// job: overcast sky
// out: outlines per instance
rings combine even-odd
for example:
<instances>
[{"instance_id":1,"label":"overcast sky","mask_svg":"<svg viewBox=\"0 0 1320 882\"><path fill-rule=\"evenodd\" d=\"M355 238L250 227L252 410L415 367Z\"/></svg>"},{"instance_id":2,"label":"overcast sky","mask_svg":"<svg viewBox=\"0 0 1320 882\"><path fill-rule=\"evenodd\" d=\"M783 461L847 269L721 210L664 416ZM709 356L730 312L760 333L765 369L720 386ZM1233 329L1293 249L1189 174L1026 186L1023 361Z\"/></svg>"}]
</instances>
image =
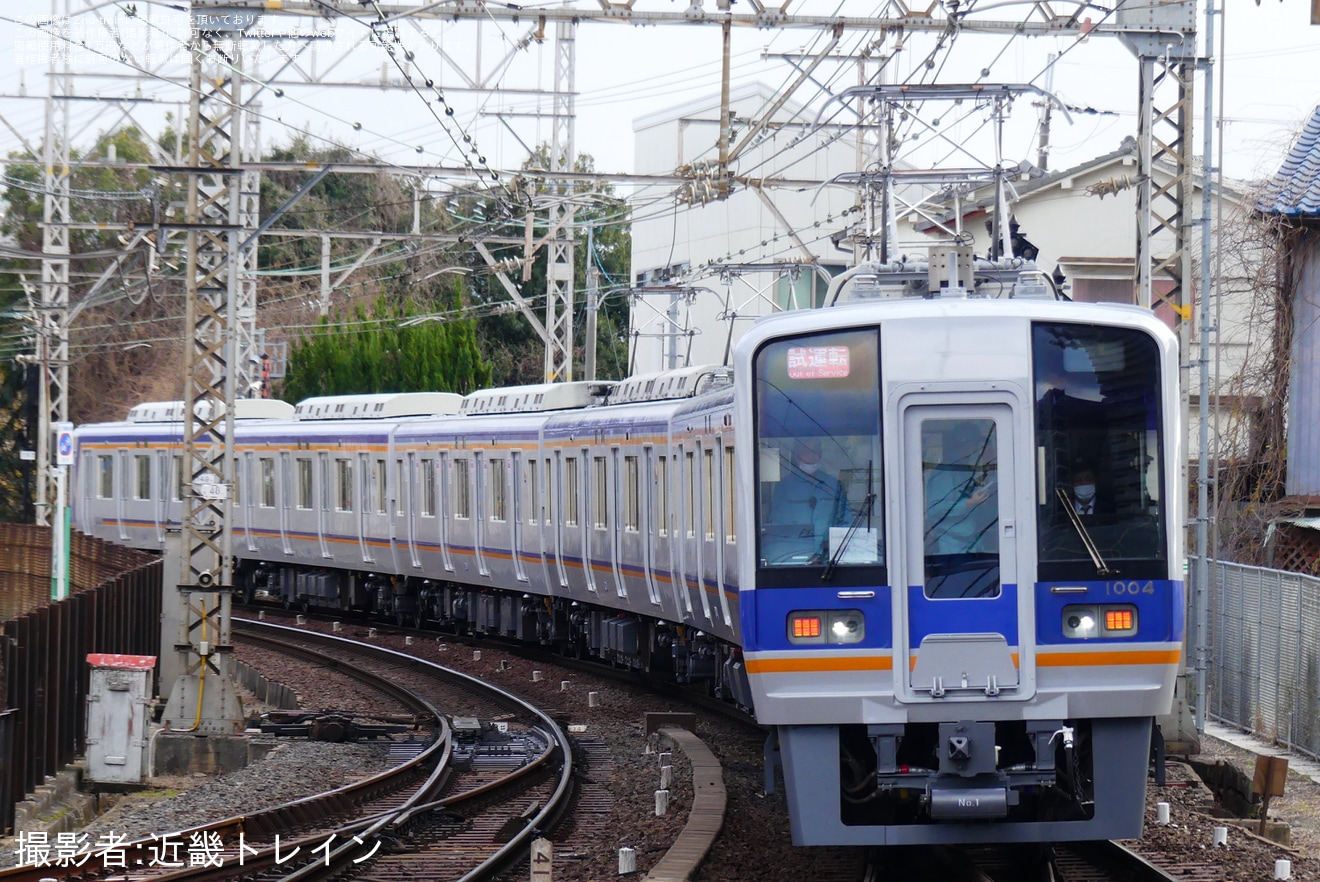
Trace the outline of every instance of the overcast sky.
<instances>
[{"instance_id":1,"label":"overcast sky","mask_svg":"<svg viewBox=\"0 0 1320 882\"><path fill-rule=\"evenodd\" d=\"M416 95L370 89L289 89L284 96L263 95L262 141L267 146L286 143L300 131L317 143L346 145L398 163L454 163L465 134L491 166L517 167L528 145L550 140L549 123L528 114L550 110L549 102L517 94L487 95L481 103L457 90L461 80L426 43L441 44L459 66L513 91L553 86L553 42L517 47L534 25L488 21L478 29L473 22L427 26L427 34L401 27L399 50L414 52L416 72L445 86L455 116L438 115ZM634 153L633 120L644 115L718 94L720 34L716 27L641 27L586 23L577 31L577 150L594 155L598 171L630 172ZM1271 174L1320 98L1320 28L1309 25L1309 3L1299 0L1226 0L1227 46L1218 64L1224 72L1225 171L1246 178ZM1115 39L963 37L938 58L940 81L974 80L987 68L983 82L1046 82L1042 72L1051 53L1063 54L1053 70L1052 89L1065 101L1097 112L1075 115L1071 126L1054 117L1051 168L1060 168L1115 149L1125 135L1134 134L1138 63ZM156 6L145 24L140 1L137 19L127 15L127 4L102 6L100 20L86 14L75 18L74 90L79 95L132 95L138 87L158 104L138 105L143 126L159 131L165 112L182 107L184 90L165 83L90 76L129 73L109 32L116 26L140 65L152 67L171 57L179 59L184 16ZM732 37L734 83L760 81L778 89L794 75L783 61L766 55L814 51L825 38L812 32L736 29ZM0 93L44 95L48 50L11 1L0 14L21 22L0 22ZM333 75L359 81L399 76L384 48L361 41L368 31L361 24L340 19L333 45L318 44L316 56L320 70L351 48ZM0 98L0 148L6 152L41 142L43 123L42 101ZM1034 159L1038 110L1024 99L1017 103L1005 148L1006 160ZM75 144L116 123L118 118L97 102L74 102L71 113ZM893 67L897 79L908 78L930 51L932 36L911 34ZM824 64L817 75L834 89L857 81L854 66ZM845 0L831 7L793 6L802 12L865 14ZM810 86L796 96L814 109L822 104L822 90ZM837 52L854 52L864 36L846 32ZM970 115L963 123L944 123L949 132L973 131L979 122ZM269 42L259 70L267 74L279 64ZM1199 130L1202 101L1198 93L1195 102Z\"/></svg>"}]
</instances>

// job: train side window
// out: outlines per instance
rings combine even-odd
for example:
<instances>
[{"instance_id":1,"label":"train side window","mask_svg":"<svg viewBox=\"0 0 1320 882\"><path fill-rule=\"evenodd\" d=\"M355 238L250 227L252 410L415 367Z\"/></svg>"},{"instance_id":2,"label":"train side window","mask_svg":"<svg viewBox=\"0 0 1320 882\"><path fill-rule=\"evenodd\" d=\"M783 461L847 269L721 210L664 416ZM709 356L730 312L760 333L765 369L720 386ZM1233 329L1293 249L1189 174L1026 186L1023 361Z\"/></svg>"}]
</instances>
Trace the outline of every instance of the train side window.
<instances>
[{"instance_id":1,"label":"train side window","mask_svg":"<svg viewBox=\"0 0 1320 882\"><path fill-rule=\"evenodd\" d=\"M564 459L564 520L565 526L577 526L579 521L579 495L578 460L575 455L570 455Z\"/></svg>"},{"instance_id":2,"label":"train side window","mask_svg":"<svg viewBox=\"0 0 1320 882\"><path fill-rule=\"evenodd\" d=\"M107 499L113 498L114 492L114 463L113 456L108 454L98 455L98 473L99 477L98 488L98 498Z\"/></svg>"},{"instance_id":3,"label":"train side window","mask_svg":"<svg viewBox=\"0 0 1320 882\"><path fill-rule=\"evenodd\" d=\"M268 457L264 457L259 460L260 464L261 494L261 506L267 508L275 508L275 491L274 460Z\"/></svg>"},{"instance_id":4,"label":"train side window","mask_svg":"<svg viewBox=\"0 0 1320 882\"><path fill-rule=\"evenodd\" d=\"M656 491L654 495L656 502L656 518L659 535L666 538L669 534L670 504L670 491L668 477L668 458L662 455L658 457L656 473Z\"/></svg>"},{"instance_id":5,"label":"train side window","mask_svg":"<svg viewBox=\"0 0 1320 882\"><path fill-rule=\"evenodd\" d=\"M623 519L624 530L631 532L638 532L640 527L640 481L638 457L634 455L624 456Z\"/></svg>"},{"instance_id":6,"label":"train side window","mask_svg":"<svg viewBox=\"0 0 1320 882\"><path fill-rule=\"evenodd\" d=\"M352 474L352 461L343 459L336 459L337 509L341 511L353 511Z\"/></svg>"},{"instance_id":7,"label":"train side window","mask_svg":"<svg viewBox=\"0 0 1320 882\"><path fill-rule=\"evenodd\" d=\"M684 496L686 512L686 535L690 538L696 537L696 503L695 474L695 457L693 451L686 451L685 456L684 467L685 491Z\"/></svg>"},{"instance_id":8,"label":"train side window","mask_svg":"<svg viewBox=\"0 0 1320 882\"><path fill-rule=\"evenodd\" d=\"M379 514L385 514L387 510L387 489L386 485L387 473L387 464L385 459L376 459L375 464L374 476L375 492L375 511Z\"/></svg>"},{"instance_id":9,"label":"train side window","mask_svg":"<svg viewBox=\"0 0 1320 882\"><path fill-rule=\"evenodd\" d=\"M178 455L173 455L173 471L175 477L172 496L175 501L182 501L183 474L183 464L182 457Z\"/></svg>"},{"instance_id":10,"label":"train side window","mask_svg":"<svg viewBox=\"0 0 1320 882\"><path fill-rule=\"evenodd\" d=\"M725 543L736 543L736 525L734 455L734 449L731 445L724 448L724 472L723 477L725 491L724 495L725 513Z\"/></svg>"},{"instance_id":11,"label":"train side window","mask_svg":"<svg viewBox=\"0 0 1320 882\"><path fill-rule=\"evenodd\" d=\"M421 468L421 514L425 517L433 517L436 513L436 501L435 462L430 459L423 459L420 464Z\"/></svg>"},{"instance_id":12,"label":"train side window","mask_svg":"<svg viewBox=\"0 0 1320 882\"><path fill-rule=\"evenodd\" d=\"M296 460L297 484L297 507L302 510L310 510L313 506L313 483L312 476L313 468L311 460L306 458L300 458Z\"/></svg>"},{"instance_id":13,"label":"train side window","mask_svg":"<svg viewBox=\"0 0 1320 882\"><path fill-rule=\"evenodd\" d=\"M456 458L453 463L454 469L454 484L455 518L462 519L469 519L471 515L470 468L470 459Z\"/></svg>"},{"instance_id":14,"label":"train side window","mask_svg":"<svg viewBox=\"0 0 1320 882\"><path fill-rule=\"evenodd\" d=\"M135 500L149 500L151 496L151 478L150 459L149 455L135 455Z\"/></svg>"},{"instance_id":15,"label":"train side window","mask_svg":"<svg viewBox=\"0 0 1320 882\"><path fill-rule=\"evenodd\" d=\"M608 505L607 464L605 457L594 457L593 464L592 512L593 518L593 526L600 531L607 528L609 517Z\"/></svg>"},{"instance_id":16,"label":"train side window","mask_svg":"<svg viewBox=\"0 0 1320 882\"><path fill-rule=\"evenodd\" d=\"M507 467L505 458L491 458L489 462L489 476L490 520L497 522L503 522L507 520Z\"/></svg>"},{"instance_id":17,"label":"train side window","mask_svg":"<svg viewBox=\"0 0 1320 882\"><path fill-rule=\"evenodd\" d=\"M540 507L540 489L538 481L538 459L532 458L527 461L529 496L529 516L526 521L530 525L538 524L538 519Z\"/></svg>"}]
</instances>

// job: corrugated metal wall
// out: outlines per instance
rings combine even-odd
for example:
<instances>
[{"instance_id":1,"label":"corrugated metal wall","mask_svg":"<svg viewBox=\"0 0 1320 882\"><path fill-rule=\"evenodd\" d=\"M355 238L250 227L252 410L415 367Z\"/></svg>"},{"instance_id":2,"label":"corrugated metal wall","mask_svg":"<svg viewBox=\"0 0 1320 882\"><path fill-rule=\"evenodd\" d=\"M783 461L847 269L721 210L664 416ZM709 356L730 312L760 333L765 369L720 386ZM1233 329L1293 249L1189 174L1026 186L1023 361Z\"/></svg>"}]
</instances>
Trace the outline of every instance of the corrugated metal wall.
<instances>
[{"instance_id":1,"label":"corrugated metal wall","mask_svg":"<svg viewBox=\"0 0 1320 882\"><path fill-rule=\"evenodd\" d=\"M25 565L42 571L41 552L44 544L44 582L40 571L12 582L6 596L11 605L28 607L4 620L0 640L0 786L0 836L13 830L13 805L74 758L85 746L85 711L89 672L84 658L90 651L159 656L162 562L155 557L75 535L73 542L71 576L78 593L60 603L49 602L49 529L16 525L0 525L0 570L9 569L0 578L22 575L14 570Z\"/></svg>"},{"instance_id":2,"label":"corrugated metal wall","mask_svg":"<svg viewBox=\"0 0 1320 882\"><path fill-rule=\"evenodd\" d=\"M1320 706L1320 579L1288 572L1220 562L1211 568L1212 655L1207 676L1209 695L1208 712L1221 720L1304 753L1320 757L1320 732L1317 727L1317 711Z\"/></svg>"}]
</instances>

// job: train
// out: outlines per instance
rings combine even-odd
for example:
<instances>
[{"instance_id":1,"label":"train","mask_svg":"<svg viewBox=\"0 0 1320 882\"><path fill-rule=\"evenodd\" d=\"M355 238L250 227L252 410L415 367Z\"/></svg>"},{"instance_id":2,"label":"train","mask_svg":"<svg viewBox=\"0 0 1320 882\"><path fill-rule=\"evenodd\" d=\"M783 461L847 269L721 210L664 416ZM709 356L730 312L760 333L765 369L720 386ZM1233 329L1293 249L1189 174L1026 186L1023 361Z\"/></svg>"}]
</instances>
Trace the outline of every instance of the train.
<instances>
[{"instance_id":1,"label":"train","mask_svg":"<svg viewBox=\"0 0 1320 882\"><path fill-rule=\"evenodd\" d=\"M732 365L683 368L624 380L511 387L458 395L426 393L236 402L232 513L235 592L289 606L358 609L406 624L503 635L697 684L753 712L769 732L767 762L781 766L793 841L800 845L899 845L1066 841L1140 836L1155 717L1170 711L1181 655L1185 614L1177 337L1147 309L1060 300L1023 261L942 269L933 261L878 265L833 290L827 308L778 313L757 321L734 347ZM182 403L134 406L126 421L77 427L72 522L84 533L146 549L162 549L191 488L181 473Z\"/></svg>"}]
</instances>

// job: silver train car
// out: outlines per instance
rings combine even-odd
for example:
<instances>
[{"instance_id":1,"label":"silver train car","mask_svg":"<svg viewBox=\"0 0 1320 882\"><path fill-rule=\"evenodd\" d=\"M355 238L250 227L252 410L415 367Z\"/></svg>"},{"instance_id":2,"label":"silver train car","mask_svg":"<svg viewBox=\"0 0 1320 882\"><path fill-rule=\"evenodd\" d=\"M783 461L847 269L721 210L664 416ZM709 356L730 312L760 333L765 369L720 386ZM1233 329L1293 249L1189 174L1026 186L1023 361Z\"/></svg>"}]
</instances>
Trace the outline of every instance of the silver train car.
<instances>
[{"instance_id":1,"label":"silver train car","mask_svg":"<svg viewBox=\"0 0 1320 882\"><path fill-rule=\"evenodd\" d=\"M467 396L385 395L280 403L240 402L236 415L237 472L232 494L236 590L290 605L363 609L398 621L533 641L698 683L754 712L775 733L795 843L805 845L1056 841L1139 836L1153 719L1170 708L1184 626L1176 339L1148 310L1041 300L947 297L884 297L762 319L737 345L733 370L695 368L610 383L490 389ZM180 515L180 404L139 405L126 421L78 428L73 524L88 535L158 549Z\"/></svg>"}]
</instances>

